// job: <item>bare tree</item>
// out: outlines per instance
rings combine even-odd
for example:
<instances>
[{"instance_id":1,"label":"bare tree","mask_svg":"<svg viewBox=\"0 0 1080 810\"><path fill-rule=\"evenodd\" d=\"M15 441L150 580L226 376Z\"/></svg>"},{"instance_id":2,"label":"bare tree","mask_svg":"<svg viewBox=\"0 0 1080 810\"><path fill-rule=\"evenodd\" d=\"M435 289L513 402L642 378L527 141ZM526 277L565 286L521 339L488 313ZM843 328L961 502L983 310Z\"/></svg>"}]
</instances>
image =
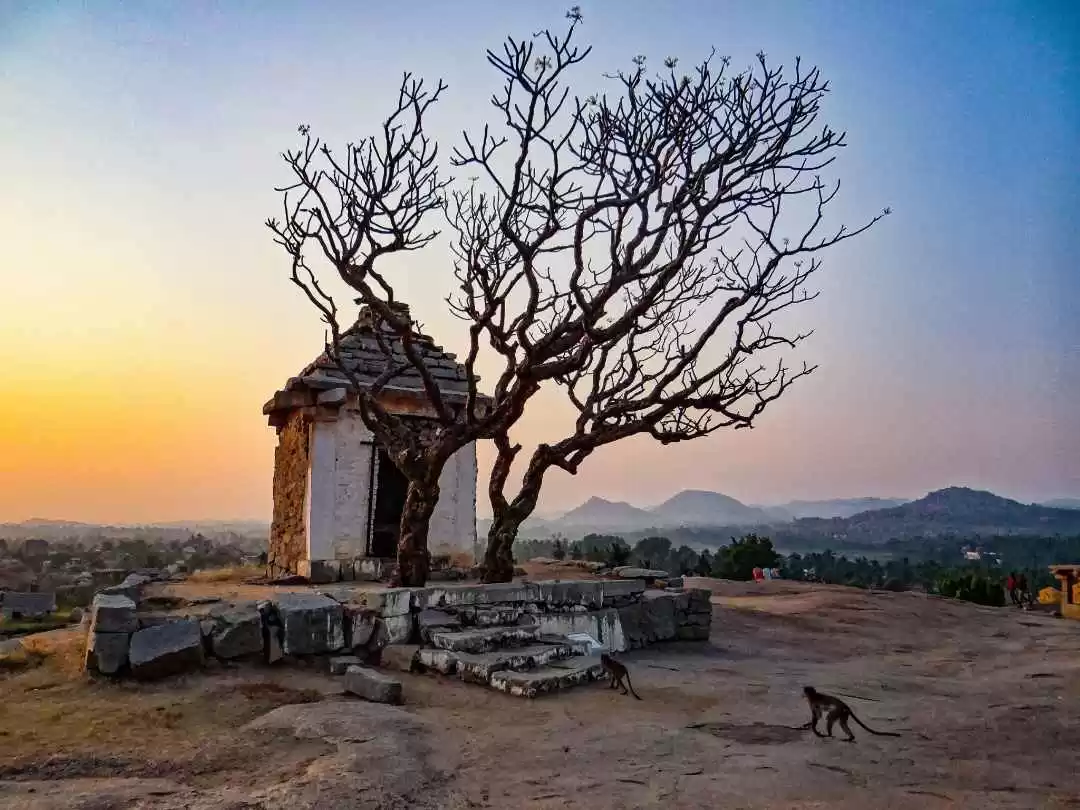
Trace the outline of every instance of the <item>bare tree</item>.
<instances>
[{"instance_id":1,"label":"bare tree","mask_svg":"<svg viewBox=\"0 0 1080 810\"><path fill-rule=\"evenodd\" d=\"M470 361L468 394L450 402L423 361L421 330L395 298L393 288L381 268L383 256L419 250L429 244L439 233L424 227L431 214L441 212L447 180L440 178L436 146L424 133L424 117L446 87L441 82L432 90L407 73L401 83L396 106L378 134L348 145L340 157L301 125L302 146L283 155L292 175L292 183L276 190L283 194L284 217L266 222L291 259L291 278L320 313L330 333L325 352L346 377L364 421L409 483L400 525L397 580L406 585L423 585L428 573L427 529L439 496L439 476L451 454L472 439L468 427L482 407ZM342 356L342 330L338 304L309 261L308 252L324 262L359 296L355 300L373 315L373 330L385 361L383 371L365 386ZM393 414L380 404L380 393L398 375L412 368L419 374L432 417L418 420Z\"/></svg>"},{"instance_id":2,"label":"bare tree","mask_svg":"<svg viewBox=\"0 0 1080 810\"><path fill-rule=\"evenodd\" d=\"M812 297L804 283L819 266L815 254L870 227L819 234L825 207L835 194L818 176L843 144L843 134L814 127L827 84L797 61L790 80L759 55L757 68L731 73L726 59L711 57L684 76L671 58L660 75L647 75L644 57L635 57L633 70L612 75L613 95L571 96L565 76L591 52L572 43L582 15L575 6L564 35L544 31L523 42L508 39L501 53L488 51L488 61L506 80L492 101L507 134L466 135L451 163L475 174L468 188L451 190L438 173L435 147L424 134L422 118L444 88L430 92L406 74L396 109L376 136L349 147L341 160L303 127L304 146L284 155L295 181L285 188L285 220L267 223L292 259L292 277L331 328L326 352L349 374L341 359L338 308L305 259L305 247L326 261L386 328L384 373L367 389L349 375L363 418L410 482L398 553L401 582L422 585L427 573L426 532L438 495L438 476L452 452L477 439L492 438L498 451L488 486L495 518L489 534L484 576L488 582L511 579L516 530L535 508L545 474L554 466L572 473L598 447L643 432L666 443L704 436L725 427L751 427L756 416L810 368L793 372L777 357L771 366L751 362L807 337L776 332L773 316ZM462 402L447 402L416 351L417 326L402 314L388 279L375 267L383 255L425 248L437 234L421 227L431 211L445 209L460 292L449 305L469 323L468 392ZM521 449L509 435L543 384L559 385L579 413L570 436L535 448L516 494L506 494L512 466ZM378 393L405 365L419 372L434 418L416 423L389 413L378 403ZM485 345L503 362L490 399L479 397L475 366ZM805 198L807 221L793 231L780 215Z\"/></svg>"},{"instance_id":3,"label":"bare tree","mask_svg":"<svg viewBox=\"0 0 1080 810\"><path fill-rule=\"evenodd\" d=\"M697 439L722 429L752 427L757 416L812 367L790 370L776 350L796 348L809 334L779 332L775 316L814 297L805 284L820 265L817 253L865 231L889 210L856 229L823 230L823 212L838 190L819 176L844 144L844 134L816 124L827 83L796 59L790 78L759 54L754 67L733 73L727 60L712 56L685 74L668 58L663 72L650 75L644 57L635 57L633 69L610 76L614 91L584 98L570 95L565 76L590 54L572 43L582 14L574 8L565 35L543 31L523 43L509 39L501 53L488 52L488 62L505 77L504 90L491 99L507 134L495 135L489 126L454 153L454 165L476 172L472 188L451 194L449 208L461 294L451 302L458 315L472 322L472 358L484 339L505 361L495 388L493 417L484 428L498 449L488 486L494 515L485 558L485 580L502 581L512 577L512 547L519 525L534 511L545 475L553 466L574 474L596 448L641 433L666 443ZM512 466L521 449L509 436L526 403L546 381L560 386L578 413L572 432L557 442L540 444L529 458L517 491L506 493Z\"/></svg>"}]
</instances>

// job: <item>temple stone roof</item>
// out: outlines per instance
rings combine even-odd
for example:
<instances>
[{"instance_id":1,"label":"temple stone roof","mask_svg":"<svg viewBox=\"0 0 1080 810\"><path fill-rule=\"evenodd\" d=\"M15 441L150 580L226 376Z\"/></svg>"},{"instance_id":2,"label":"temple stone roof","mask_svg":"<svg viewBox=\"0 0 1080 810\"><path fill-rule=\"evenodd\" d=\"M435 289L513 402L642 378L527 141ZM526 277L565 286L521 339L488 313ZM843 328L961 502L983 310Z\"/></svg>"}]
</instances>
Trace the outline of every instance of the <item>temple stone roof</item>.
<instances>
[{"instance_id":1,"label":"temple stone roof","mask_svg":"<svg viewBox=\"0 0 1080 810\"><path fill-rule=\"evenodd\" d=\"M387 358L377 339L375 321L369 308L362 307L356 323L341 334L340 351L342 362L356 376L361 386L369 386L385 371ZM335 389L349 389L351 382L325 351L289 381L263 409L264 413L295 406L292 394L325 392ZM417 333L415 345L426 367L435 379L443 395L450 400L464 400L468 392L468 377L464 365L457 362L454 354L445 351L428 336ZM387 382L382 390L390 393L413 394L426 399L427 395L420 375L405 357L400 340L383 325L381 329L385 341L391 348L391 362L406 367ZM408 315L408 307L398 304L403 313ZM327 401L324 394L318 400Z\"/></svg>"}]
</instances>

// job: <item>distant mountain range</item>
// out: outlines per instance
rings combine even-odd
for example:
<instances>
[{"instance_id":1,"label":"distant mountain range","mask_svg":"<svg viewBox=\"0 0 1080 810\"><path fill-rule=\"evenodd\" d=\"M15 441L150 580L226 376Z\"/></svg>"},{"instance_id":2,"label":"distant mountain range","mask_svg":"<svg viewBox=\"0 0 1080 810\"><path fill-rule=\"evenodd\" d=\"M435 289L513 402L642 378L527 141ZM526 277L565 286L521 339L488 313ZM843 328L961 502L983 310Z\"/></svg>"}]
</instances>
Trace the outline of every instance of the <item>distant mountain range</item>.
<instances>
[{"instance_id":1,"label":"distant mountain range","mask_svg":"<svg viewBox=\"0 0 1080 810\"><path fill-rule=\"evenodd\" d=\"M268 535L269 526L267 522L248 520L200 520L137 524L97 524L74 521L39 518L32 518L22 522L0 523L0 538L21 540L33 537L49 540L100 538L118 538L149 533L167 539L177 539L197 531L211 537L232 533L244 536Z\"/></svg>"},{"instance_id":2,"label":"distant mountain range","mask_svg":"<svg viewBox=\"0 0 1080 810\"><path fill-rule=\"evenodd\" d=\"M728 495L704 490L683 490L659 505L649 508L593 496L579 506L555 518L532 518L525 525L534 535L537 531L570 533L581 532L639 531L653 528L769 525L809 517L831 518L846 517L868 510L894 507L904 503L902 499L865 497L814 501L797 501L771 506L748 505Z\"/></svg>"},{"instance_id":3,"label":"distant mountain range","mask_svg":"<svg viewBox=\"0 0 1080 810\"><path fill-rule=\"evenodd\" d=\"M834 542L876 545L890 540L921 536L1015 534L1080 534L1080 501L1057 501L1053 504L1077 503L1077 508L1022 503L987 492L960 487L948 487L911 502L902 499L871 497L791 502L770 506L752 506L720 493L688 489L651 508L594 497L557 518L528 520L521 530L524 537L544 538L558 532L574 539L588 533L620 533L630 538L654 531L684 538L689 542L723 542L729 535L752 530L767 532L780 542L826 544ZM482 536L489 521L481 520L479 528Z\"/></svg>"}]
</instances>

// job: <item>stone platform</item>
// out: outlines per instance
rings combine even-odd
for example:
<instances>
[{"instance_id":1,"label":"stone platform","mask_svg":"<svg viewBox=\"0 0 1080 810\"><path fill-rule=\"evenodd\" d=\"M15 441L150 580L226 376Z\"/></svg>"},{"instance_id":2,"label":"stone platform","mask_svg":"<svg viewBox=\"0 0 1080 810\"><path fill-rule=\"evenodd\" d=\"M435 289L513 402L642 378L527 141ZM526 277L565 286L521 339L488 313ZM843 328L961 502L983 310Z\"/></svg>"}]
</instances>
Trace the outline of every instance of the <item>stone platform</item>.
<instances>
[{"instance_id":1,"label":"stone platform","mask_svg":"<svg viewBox=\"0 0 1080 810\"><path fill-rule=\"evenodd\" d=\"M108 676L160 677L201 666L205 660L252 660L272 664L293 659L335 655L328 667L340 675L359 665L442 674L518 696L533 697L592 681L600 675L599 652L623 652L667 640L708 640L711 621L710 593L704 590L648 589L641 580L601 580L593 581L528 581L488 585L440 585L421 588L363 589L341 585L315 590L279 593L261 602L218 604L202 614L162 616L138 611L139 594L101 594L93 603L88 623L87 668Z\"/></svg>"}]
</instances>

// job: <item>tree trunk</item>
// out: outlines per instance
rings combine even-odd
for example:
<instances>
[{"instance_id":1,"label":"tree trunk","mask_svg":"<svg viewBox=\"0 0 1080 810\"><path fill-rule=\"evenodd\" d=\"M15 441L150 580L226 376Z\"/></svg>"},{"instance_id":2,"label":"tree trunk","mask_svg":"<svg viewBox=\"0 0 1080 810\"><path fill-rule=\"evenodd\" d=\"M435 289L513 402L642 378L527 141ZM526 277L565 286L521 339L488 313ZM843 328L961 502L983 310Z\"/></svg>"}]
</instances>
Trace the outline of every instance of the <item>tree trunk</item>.
<instances>
[{"instance_id":1,"label":"tree trunk","mask_svg":"<svg viewBox=\"0 0 1080 810\"><path fill-rule=\"evenodd\" d=\"M428 550L428 532L430 521L437 504L440 492L437 479L433 482L410 481L401 517L397 561L397 571L392 581L395 586L410 587L420 587L426 584L430 567L430 554Z\"/></svg>"},{"instance_id":2,"label":"tree trunk","mask_svg":"<svg viewBox=\"0 0 1080 810\"><path fill-rule=\"evenodd\" d=\"M514 563L512 549L521 521L508 514L495 516L489 531L482 576L483 583L511 582L513 577Z\"/></svg>"}]
</instances>

